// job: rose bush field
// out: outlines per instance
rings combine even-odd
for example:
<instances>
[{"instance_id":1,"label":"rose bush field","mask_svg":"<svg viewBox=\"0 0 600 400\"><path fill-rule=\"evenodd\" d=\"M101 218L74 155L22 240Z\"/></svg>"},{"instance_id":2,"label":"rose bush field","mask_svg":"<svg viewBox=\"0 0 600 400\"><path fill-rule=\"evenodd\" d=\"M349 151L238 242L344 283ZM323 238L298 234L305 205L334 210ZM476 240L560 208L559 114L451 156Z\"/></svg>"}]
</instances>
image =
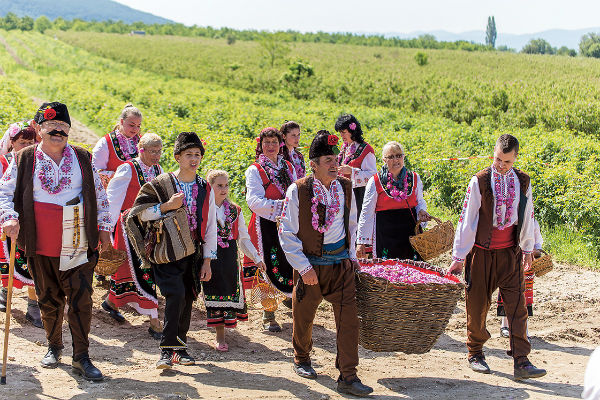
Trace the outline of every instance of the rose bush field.
<instances>
[{"instance_id":1,"label":"rose bush field","mask_svg":"<svg viewBox=\"0 0 600 400\"><path fill-rule=\"evenodd\" d=\"M266 85L270 79L259 72L260 53L248 47L237 47L229 55L217 45L205 39L151 37L153 48L140 59L124 57L131 48L128 37L84 35L85 43L66 32L56 36L76 46L46 35L30 32L0 31L8 46L18 57L20 63L4 48L0 48L0 65L7 75L0 83L21 95L25 104L16 106L9 96L2 96L4 108L16 107L13 116L31 117L36 109L26 95L66 102L74 115L103 135L113 127L123 106L130 101L142 110L144 117L142 129L161 134L166 147L161 164L168 170L174 167L171 151L173 141L180 131L195 130L208 143L207 152L202 165L202 174L212 168L223 168L231 174L234 200L244 204L244 171L254 160L254 139L263 127L280 125L287 120L296 120L302 127L301 146L307 146L314 133L322 128L332 130L339 113L352 112L361 121L366 139L375 149L380 164L382 146L389 140L397 140L405 145L408 165L422 175L428 200L432 206L458 215L466 186L473 173L488 164L496 137L503 133L514 133L522 143L517 167L532 175L537 216L545 227L560 225L584 239L597 260L600 247L600 146L596 134L587 122L595 119L597 103L594 84L582 91L583 68L592 65L589 75L592 83L600 73L600 67L569 58L539 59L512 54L508 60L493 54L502 67L491 68L490 54L442 51L429 54L429 64L413 73L437 64L437 69L418 76L405 76L415 86L388 103L374 100L379 89L395 84L385 78L393 66L409 75L416 64L404 65L401 56L393 62L392 53L410 50L307 44L303 51L312 51L308 61L315 69L319 82L314 91L334 89L341 94L346 86L356 96L328 97L316 92L314 97L299 99L284 90L270 90ZM501 82L513 74L513 86L503 86L508 98L493 85L474 84L473 75L477 69L495 74L489 82ZM461 75L455 70L436 76L443 64L456 69L462 61L465 65L461 92L439 83L452 75L458 79ZM233 82L238 78L228 78L227 65L234 62L253 67L241 73L249 83L254 78L256 86ZM528 62L547 67L559 61L566 64L546 82L534 73L536 65L525 68ZM355 69L341 64L339 74L332 70L335 51L354 53ZM197 60L173 56L166 42L181 50L185 39ZM415 110L400 103L418 91L426 108ZM581 116L582 129L575 129L560 118L567 113ZM463 113L467 108L483 114L466 122L447 113ZM391 58L381 66L374 60L366 61L373 50ZM442 112L441 103L453 102L452 92L464 100ZM544 123L524 124L517 120L528 113ZM487 102L497 109L510 105L498 115L484 110ZM551 106L550 99L558 93L564 98ZM483 156L462 161L451 161L447 158ZM514 59L525 69L521 74L512 63ZM246 61L239 59L246 50ZM203 46L212 52L202 53Z\"/></svg>"}]
</instances>

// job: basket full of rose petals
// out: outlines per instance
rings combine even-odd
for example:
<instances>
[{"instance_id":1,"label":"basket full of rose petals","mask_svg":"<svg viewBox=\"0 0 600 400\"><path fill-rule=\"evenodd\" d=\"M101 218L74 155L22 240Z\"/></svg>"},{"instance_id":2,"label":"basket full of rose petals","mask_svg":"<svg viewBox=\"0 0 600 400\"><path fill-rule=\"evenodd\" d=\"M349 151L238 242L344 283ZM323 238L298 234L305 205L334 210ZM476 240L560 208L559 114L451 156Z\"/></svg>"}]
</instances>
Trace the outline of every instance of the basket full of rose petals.
<instances>
[{"instance_id":1,"label":"basket full of rose petals","mask_svg":"<svg viewBox=\"0 0 600 400\"><path fill-rule=\"evenodd\" d=\"M444 331L455 308L464 285L458 277L446 274L445 270L427 263L408 260L360 260L361 270L356 273L356 292L360 330L360 344L367 349L380 352L403 352L409 354L421 354L430 351L438 338Z\"/></svg>"}]
</instances>

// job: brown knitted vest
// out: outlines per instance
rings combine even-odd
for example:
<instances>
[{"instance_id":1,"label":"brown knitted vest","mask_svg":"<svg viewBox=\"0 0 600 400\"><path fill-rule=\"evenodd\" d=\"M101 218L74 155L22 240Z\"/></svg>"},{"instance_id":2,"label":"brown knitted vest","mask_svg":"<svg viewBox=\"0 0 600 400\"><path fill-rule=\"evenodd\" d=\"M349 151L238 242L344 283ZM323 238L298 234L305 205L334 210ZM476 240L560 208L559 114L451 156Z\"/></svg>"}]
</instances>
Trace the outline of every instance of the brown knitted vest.
<instances>
[{"instance_id":1,"label":"brown knitted vest","mask_svg":"<svg viewBox=\"0 0 600 400\"><path fill-rule=\"evenodd\" d=\"M297 181L299 206L299 228L297 236L302 241L304 254L315 256L322 256L324 238L324 234L319 232L313 228L312 223L311 201L313 197L313 183L314 177L312 174ZM344 192L344 223L346 234L346 245L349 249L350 240L349 223L349 219L352 197L352 184L350 180L344 177L338 177ZM319 203L317 206L317 211L319 218L319 225L323 225L325 221L326 207Z\"/></svg>"},{"instance_id":2,"label":"brown knitted vest","mask_svg":"<svg viewBox=\"0 0 600 400\"><path fill-rule=\"evenodd\" d=\"M36 255L36 228L33 192L33 177L36 145L27 147L16 154L15 161L17 165L17 180L13 199L14 209L19 215L20 229L17 244L24 252L26 257L32 257ZM89 247L93 252L98 246L99 234L97 220L97 204L91 159L91 154L86 150L77 146L72 146L75 152L78 164L74 163L73 167L80 166L82 173L82 188L84 212L84 219L86 226L86 233Z\"/></svg>"},{"instance_id":3,"label":"brown knitted vest","mask_svg":"<svg viewBox=\"0 0 600 400\"><path fill-rule=\"evenodd\" d=\"M476 245L487 249L490 247L493 227L493 223L495 215L494 204L494 196L492 191L491 170L491 166L480 171L475 175L478 180L481 196L482 196L477 230L475 241ZM518 207L518 216L517 229L515 229L515 243L519 243L520 233L524 216L524 211L528 200L526 194L530 184L530 177L520 170L514 169L519 180L520 188L520 199Z\"/></svg>"}]
</instances>

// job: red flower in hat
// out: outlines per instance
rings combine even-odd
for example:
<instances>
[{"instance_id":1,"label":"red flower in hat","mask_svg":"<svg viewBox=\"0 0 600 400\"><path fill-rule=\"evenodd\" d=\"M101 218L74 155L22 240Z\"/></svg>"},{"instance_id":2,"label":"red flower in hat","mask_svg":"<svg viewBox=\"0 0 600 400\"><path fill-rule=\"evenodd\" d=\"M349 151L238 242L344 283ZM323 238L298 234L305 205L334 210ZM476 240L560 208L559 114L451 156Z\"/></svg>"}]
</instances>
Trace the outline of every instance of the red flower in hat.
<instances>
[{"instance_id":1,"label":"red flower in hat","mask_svg":"<svg viewBox=\"0 0 600 400\"><path fill-rule=\"evenodd\" d=\"M259 143L260 143L260 137L256 137L256 142Z\"/></svg>"},{"instance_id":2,"label":"red flower in hat","mask_svg":"<svg viewBox=\"0 0 600 400\"><path fill-rule=\"evenodd\" d=\"M328 145L334 146L335 144L336 146L339 140L338 136L334 135L328 135L327 141L328 139Z\"/></svg>"},{"instance_id":3,"label":"red flower in hat","mask_svg":"<svg viewBox=\"0 0 600 400\"><path fill-rule=\"evenodd\" d=\"M50 108L49 108L45 110L44 115L44 119L49 120L51 120L55 118L56 116L56 112L54 109Z\"/></svg>"}]
</instances>

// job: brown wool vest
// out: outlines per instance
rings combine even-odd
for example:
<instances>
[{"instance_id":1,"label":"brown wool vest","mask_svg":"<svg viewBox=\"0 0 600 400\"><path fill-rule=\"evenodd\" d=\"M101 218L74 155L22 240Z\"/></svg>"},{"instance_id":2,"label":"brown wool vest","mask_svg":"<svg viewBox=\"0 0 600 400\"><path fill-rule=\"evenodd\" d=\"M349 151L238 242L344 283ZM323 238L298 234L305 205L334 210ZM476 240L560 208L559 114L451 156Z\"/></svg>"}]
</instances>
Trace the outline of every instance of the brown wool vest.
<instances>
[{"instance_id":1,"label":"brown wool vest","mask_svg":"<svg viewBox=\"0 0 600 400\"><path fill-rule=\"evenodd\" d=\"M495 213L494 206L494 196L492 190L492 178L491 166L480 171L475 175L478 180L480 192L482 196L477 230L475 241L476 245L487 249L490 247ZM520 170L514 169L519 181L520 187L520 199L518 207L518 216L517 229L515 229L515 243L519 244L519 238L523 220L525 207L527 203L527 199L526 194L530 184L530 177Z\"/></svg>"},{"instance_id":2,"label":"brown wool vest","mask_svg":"<svg viewBox=\"0 0 600 400\"><path fill-rule=\"evenodd\" d=\"M19 215L20 230L17 242L18 246L25 252L25 257L32 257L36 255L36 228L33 192L33 177L36 146L29 146L17 153L15 161L17 165L17 180L13 199L14 209ZM82 188L84 212L84 219L86 226L86 233L90 250L94 251L98 246L99 235L97 219L97 204L91 159L91 154L86 150L77 146L71 146L74 150L82 172ZM78 165L74 163L73 168Z\"/></svg>"},{"instance_id":3,"label":"brown wool vest","mask_svg":"<svg viewBox=\"0 0 600 400\"><path fill-rule=\"evenodd\" d=\"M299 228L297 236L302 241L304 254L315 256L322 256L324 238L324 234L319 232L313 228L312 223L311 201L313 197L313 182L314 178L312 174L297 181L299 206ZM350 180L344 177L338 177L344 192L344 223L346 234L346 247L349 248L350 240L349 223L349 219L352 197L352 184ZM317 206L317 211L319 218L319 225L323 225L325 221L326 207L319 203Z\"/></svg>"}]
</instances>

